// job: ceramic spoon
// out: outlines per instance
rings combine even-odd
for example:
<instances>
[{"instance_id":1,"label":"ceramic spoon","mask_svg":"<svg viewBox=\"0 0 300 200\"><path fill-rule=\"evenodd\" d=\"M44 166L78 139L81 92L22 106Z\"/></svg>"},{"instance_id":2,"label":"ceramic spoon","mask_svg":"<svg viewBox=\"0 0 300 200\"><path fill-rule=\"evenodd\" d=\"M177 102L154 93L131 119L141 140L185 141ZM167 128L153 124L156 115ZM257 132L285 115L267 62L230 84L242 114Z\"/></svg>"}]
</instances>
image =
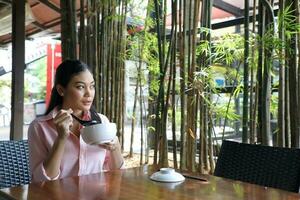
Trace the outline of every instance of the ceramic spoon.
<instances>
[{"instance_id":1,"label":"ceramic spoon","mask_svg":"<svg viewBox=\"0 0 300 200\"><path fill-rule=\"evenodd\" d=\"M86 126L94 125L100 123L102 123L95 120L82 120L74 115L75 114L71 114L73 118L77 120L81 125Z\"/></svg>"}]
</instances>

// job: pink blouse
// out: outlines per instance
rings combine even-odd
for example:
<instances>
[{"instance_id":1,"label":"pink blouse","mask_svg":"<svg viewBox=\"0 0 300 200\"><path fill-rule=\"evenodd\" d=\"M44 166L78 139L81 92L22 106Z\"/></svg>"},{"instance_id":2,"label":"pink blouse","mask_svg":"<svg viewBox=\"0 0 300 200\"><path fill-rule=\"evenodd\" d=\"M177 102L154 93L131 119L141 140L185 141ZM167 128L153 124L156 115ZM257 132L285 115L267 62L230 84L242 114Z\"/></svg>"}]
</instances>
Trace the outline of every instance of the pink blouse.
<instances>
[{"instance_id":1,"label":"pink blouse","mask_svg":"<svg viewBox=\"0 0 300 200\"><path fill-rule=\"evenodd\" d=\"M47 157L57 137L57 132L53 120L54 116L56 116L58 109L56 108L47 115L35 119L30 125L28 131L29 153L30 165L32 180L34 182L48 180L53 180L66 177L83 175L100 172L104 170L109 170L109 152L97 145L88 145L83 141L81 135L78 139L72 132L67 139L60 167L60 172L57 177L51 179L46 173L43 164ZM103 123L109 122L106 116L99 114ZM89 113L87 113L84 118L86 119L90 119Z\"/></svg>"}]
</instances>

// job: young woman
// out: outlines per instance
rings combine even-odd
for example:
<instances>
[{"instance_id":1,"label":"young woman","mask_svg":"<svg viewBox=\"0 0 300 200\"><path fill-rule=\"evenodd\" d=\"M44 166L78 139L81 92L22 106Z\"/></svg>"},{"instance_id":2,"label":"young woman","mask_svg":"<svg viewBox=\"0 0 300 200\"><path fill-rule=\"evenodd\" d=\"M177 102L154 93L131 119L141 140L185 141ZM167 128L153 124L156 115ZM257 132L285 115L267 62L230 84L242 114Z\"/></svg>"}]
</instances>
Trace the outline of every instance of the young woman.
<instances>
[{"instance_id":1,"label":"young woman","mask_svg":"<svg viewBox=\"0 0 300 200\"><path fill-rule=\"evenodd\" d=\"M79 134L82 127L77 121L72 118L71 113L82 119L87 120L91 119L91 108L95 93L95 83L92 75L87 65L77 60L66 60L58 66L55 76L55 82L52 91L49 105L45 115L36 119L30 124L28 132L29 152L32 181L52 180L65 177L82 175L120 168L123 166L123 159L121 152L120 145L116 137L112 142L100 145L89 145L84 142ZM101 119L102 123L110 122L105 115L98 114Z\"/></svg>"}]
</instances>

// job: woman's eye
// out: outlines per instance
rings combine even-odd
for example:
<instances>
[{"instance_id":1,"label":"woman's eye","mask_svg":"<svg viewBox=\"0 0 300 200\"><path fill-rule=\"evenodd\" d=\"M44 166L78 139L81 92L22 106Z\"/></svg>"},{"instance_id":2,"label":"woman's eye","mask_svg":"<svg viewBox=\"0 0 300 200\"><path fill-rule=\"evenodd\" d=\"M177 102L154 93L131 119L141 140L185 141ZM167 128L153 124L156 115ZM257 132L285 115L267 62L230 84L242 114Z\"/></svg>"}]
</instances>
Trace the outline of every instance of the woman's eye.
<instances>
[{"instance_id":1,"label":"woman's eye","mask_svg":"<svg viewBox=\"0 0 300 200\"><path fill-rule=\"evenodd\" d=\"M84 86L80 85L80 86L75 87L78 89L84 89Z\"/></svg>"},{"instance_id":2,"label":"woman's eye","mask_svg":"<svg viewBox=\"0 0 300 200\"><path fill-rule=\"evenodd\" d=\"M95 89L95 85L91 85L90 88L91 89Z\"/></svg>"}]
</instances>

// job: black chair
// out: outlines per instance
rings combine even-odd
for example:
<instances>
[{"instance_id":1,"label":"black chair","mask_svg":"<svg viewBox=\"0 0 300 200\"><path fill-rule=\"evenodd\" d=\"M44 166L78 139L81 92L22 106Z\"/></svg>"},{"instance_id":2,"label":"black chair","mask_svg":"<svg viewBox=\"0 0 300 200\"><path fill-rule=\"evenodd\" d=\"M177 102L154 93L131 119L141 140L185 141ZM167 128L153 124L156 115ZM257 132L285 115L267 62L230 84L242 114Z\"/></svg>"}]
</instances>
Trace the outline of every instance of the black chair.
<instances>
[{"instance_id":1,"label":"black chair","mask_svg":"<svg viewBox=\"0 0 300 200\"><path fill-rule=\"evenodd\" d=\"M21 140L19 141L0 141L0 188L12 187L26 184L30 183L31 178L30 176L29 163L29 159L28 140Z\"/></svg>"},{"instance_id":2,"label":"black chair","mask_svg":"<svg viewBox=\"0 0 300 200\"><path fill-rule=\"evenodd\" d=\"M282 189L293 192L298 192L300 180L300 149L273 147L258 145L241 143L230 141L223 141L215 170L213 175L217 176L247 182L264 186Z\"/></svg>"}]
</instances>

